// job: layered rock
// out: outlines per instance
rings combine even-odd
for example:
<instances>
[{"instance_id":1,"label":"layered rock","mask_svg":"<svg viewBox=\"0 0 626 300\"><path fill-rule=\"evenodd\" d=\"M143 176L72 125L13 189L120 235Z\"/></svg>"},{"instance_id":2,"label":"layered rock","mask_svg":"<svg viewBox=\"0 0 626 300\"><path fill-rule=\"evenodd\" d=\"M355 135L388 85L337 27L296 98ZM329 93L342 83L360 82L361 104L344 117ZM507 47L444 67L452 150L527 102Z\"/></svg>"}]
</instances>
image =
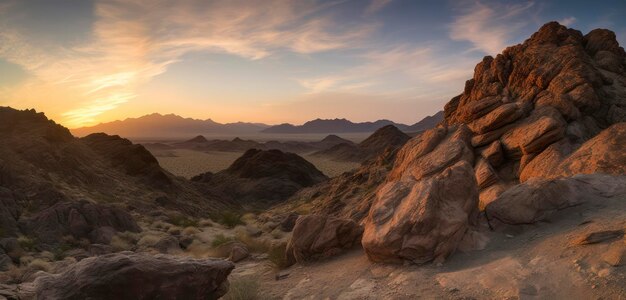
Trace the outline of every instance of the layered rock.
<instances>
[{"instance_id":1,"label":"layered rock","mask_svg":"<svg viewBox=\"0 0 626 300\"><path fill-rule=\"evenodd\" d=\"M125 252L84 259L77 263L68 267L63 273L51 275L44 275L37 278L34 283L37 299L187 299L218 299L228 291L228 284L227 277L235 266L230 262L220 260L194 259L160 255L154 256Z\"/></svg>"},{"instance_id":2,"label":"layered rock","mask_svg":"<svg viewBox=\"0 0 626 300\"><path fill-rule=\"evenodd\" d=\"M399 262L405 260L420 263L444 259L454 251L477 215L478 197L477 185L472 168L474 157L470 143L470 132L464 125L456 128L437 128L426 132L418 138L411 139L399 152L395 165L384 184L377 189L376 198L364 223L365 228L362 244L370 260L378 262Z\"/></svg>"},{"instance_id":3,"label":"layered rock","mask_svg":"<svg viewBox=\"0 0 626 300\"><path fill-rule=\"evenodd\" d=\"M350 219L342 219L318 215L307 215L298 217L294 228L292 236L287 245L286 251L287 261L291 263L297 262L301 263L309 261L313 259L328 257L338 254L359 244L360 239L363 232L363 228Z\"/></svg>"},{"instance_id":4,"label":"layered rock","mask_svg":"<svg viewBox=\"0 0 626 300\"><path fill-rule=\"evenodd\" d=\"M593 174L555 179L535 179L509 188L486 206L485 210L487 217L508 224L529 224L544 220L557 211L600 197L607 197L626 196L626 176L613 176L602 174Z\"/></svg>"},{"instance_id":5,"label":"layered rock","mask_svg":"<svg viewBox=\"0 0 626 300\"><path fill-rule=\"evenodd\" d=\"M87 201L80 201L78 202L68 202L58 203L22 221L25 231L30 235L37 237L38 241L48 244L56 244L63 236L70 235L77 239L84 238L90 240L94 243L108 244L113 234L126 231L137 232L142 231L131 215L122 208L91 203Z\"/></svg>"},{"instance_id":6,"label":"layered rock","mask_svg":"<svg viewBox=\"0 0 626 300\"><path fill-rule=\"evenodd\" d=\"M618 44L613 33L608 30L596 29L586 35L553 22L546 24L522 44L510 47L494 58L487 55L476 67L473 78L467 81L463 93L446 104L444 124L467 124L473 134L472 141L476 153L485 158L477 161L475 174L487 203L509 186L534 178L552 178L600 172L619 175L624 173L623 149L625 145L623 124L626 120L626 53Z\"/></svg>"}]
</instances>

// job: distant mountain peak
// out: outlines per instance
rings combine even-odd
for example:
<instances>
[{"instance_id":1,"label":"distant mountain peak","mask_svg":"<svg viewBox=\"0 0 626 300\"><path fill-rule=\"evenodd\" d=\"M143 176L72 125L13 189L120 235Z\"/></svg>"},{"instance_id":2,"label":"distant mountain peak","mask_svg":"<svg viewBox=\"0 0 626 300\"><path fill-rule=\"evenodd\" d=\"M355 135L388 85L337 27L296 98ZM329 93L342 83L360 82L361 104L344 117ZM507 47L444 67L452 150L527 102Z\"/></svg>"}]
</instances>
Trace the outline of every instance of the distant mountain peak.
<instances>
[{"instance_id":1,"label":"distant mountain peak","mask_svg":"<svg viewBox=\"0 0 626 300\"><path fill-rule=\"evenodd\" d=\"M199 135L187 141L189 143L205 143L209 141L202 135Z\"/></svg>"}]
</instances>

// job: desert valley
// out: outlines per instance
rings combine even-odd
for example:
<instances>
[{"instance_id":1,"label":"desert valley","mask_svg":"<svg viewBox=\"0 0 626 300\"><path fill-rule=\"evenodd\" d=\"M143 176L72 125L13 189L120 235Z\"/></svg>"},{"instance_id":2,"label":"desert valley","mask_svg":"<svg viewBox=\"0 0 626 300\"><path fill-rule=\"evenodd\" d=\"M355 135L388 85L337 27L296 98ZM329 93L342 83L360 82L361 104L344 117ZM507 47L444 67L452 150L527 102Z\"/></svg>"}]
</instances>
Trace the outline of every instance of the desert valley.
<instances>
[{"instance_id":1,"label":"desert valley","mask_svg":"<svg viewBox=\"0 0 626 300\"><path fill-rule=\"evenodd\" d=\"M549 21L524 41L474 63L473 74L439 110L408 125L391 121L354 122L343 119L316 119L303 124L221 123L169 114L154 114L68 129L39 110L0 106L0 299L525 299L626 299L626 53L611 29L594 29L586 33Z\"/></svg>"}]
</instances>

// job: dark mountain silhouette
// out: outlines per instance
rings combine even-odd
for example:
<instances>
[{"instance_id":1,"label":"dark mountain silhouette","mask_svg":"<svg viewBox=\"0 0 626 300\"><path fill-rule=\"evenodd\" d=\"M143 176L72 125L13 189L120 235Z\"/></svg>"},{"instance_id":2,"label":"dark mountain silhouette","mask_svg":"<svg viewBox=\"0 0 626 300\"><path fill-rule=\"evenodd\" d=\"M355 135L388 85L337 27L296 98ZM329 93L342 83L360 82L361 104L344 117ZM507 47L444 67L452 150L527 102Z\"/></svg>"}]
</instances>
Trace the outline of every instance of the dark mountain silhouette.
<instances>
[{"instance_id":1,"label":"dark mountain silhouette","mask_svg":"<svg viewBox=\"0 0 626 300\"><path fill-rule=\"evenodd\" d=\"M373 132L382 127L389 125L393 125L401 129L407 128L409 125L395 123L388 120L380 120L373 122L354 123L346 119L316 119L307 122L302 125L283 124L275 126L273 126L263 130L264 133L280 133L293 134L297 133L301 134L308 133L348 133L369 132Z\"/></svg>"},{"instance_id":2,"label":"dark mountain silhouette","mask_svg":"<svg viewBox=\"0 0 626 300\"><path fill-rule=\"evenodd\" d=\"M164 115L156 113L136 118L130 118L106 123L102 123L94 126L72 129L71 132L77 136L85 136L92 133L103 132L109 134L115 134L127 137L160 137L158 138L187 136L202 133L236 134L251 133L256 133L268 127L268 125L255 123L246 123L240 122L223 124L215 122L211 119L203 120L182 117L174 114L170 114Z\"/></svg>"}]
</instances>

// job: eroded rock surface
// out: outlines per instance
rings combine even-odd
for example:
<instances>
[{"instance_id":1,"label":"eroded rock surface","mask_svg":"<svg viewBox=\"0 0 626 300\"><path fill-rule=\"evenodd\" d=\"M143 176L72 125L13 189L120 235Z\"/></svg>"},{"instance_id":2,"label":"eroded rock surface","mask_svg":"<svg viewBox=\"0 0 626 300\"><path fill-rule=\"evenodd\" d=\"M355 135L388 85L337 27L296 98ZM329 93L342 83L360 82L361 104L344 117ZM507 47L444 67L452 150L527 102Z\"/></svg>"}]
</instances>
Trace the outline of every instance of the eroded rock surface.
<instances>
[{"instance_id":1,"label":"eroded rock surface","mask_svg":"<svg viewBox=\"0 0 626 300\"><path fill-rule=\"evenodd\" d=\"M318 215L307 215L299 217L293 230L292 237L289 242L286 250L287 260L291 263L299 262L300 263L313 259L333 256L345 250L358 245L363 231L362 227L357 224L353 221L348 219L342 219Z\"/></svg>"},{"instance_id":2,"label":"eroded rock surface","mask_svg":"<svg viewBox=\"0 0 626 300\"><path fill-rule=\"evenodd\" d=\"M234 266L231 262L220 260L183 258L161 255L155 256L126 252L83 259L77 263L68 267L63 273L38 277L34 283L37 299L217 299L225 294L228 290L228 283L227 278Z\"/></svg>"},{"instance_id":3,"label":"eroded rock surface","mask_svg":"<svg viewBox=\"0 0 626 300\"><path fill-rule=\"evenodd\" d=\"M387 180L377 191L376 198L364 223L365 229L362 244L368 256L372 261L383 262L399 262L407 260L417 263L424 263L435 259L443 260L454 251L476 215L478 204L478 193L472 165L474 157L470 145L470 134L465 125L455 129L437 128L426 132L418 139L412 140L400 150L396 163Z\"/></svg>"}]
</instances>

